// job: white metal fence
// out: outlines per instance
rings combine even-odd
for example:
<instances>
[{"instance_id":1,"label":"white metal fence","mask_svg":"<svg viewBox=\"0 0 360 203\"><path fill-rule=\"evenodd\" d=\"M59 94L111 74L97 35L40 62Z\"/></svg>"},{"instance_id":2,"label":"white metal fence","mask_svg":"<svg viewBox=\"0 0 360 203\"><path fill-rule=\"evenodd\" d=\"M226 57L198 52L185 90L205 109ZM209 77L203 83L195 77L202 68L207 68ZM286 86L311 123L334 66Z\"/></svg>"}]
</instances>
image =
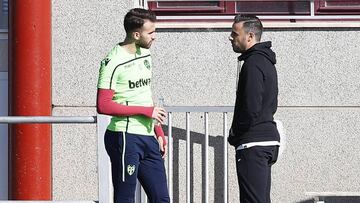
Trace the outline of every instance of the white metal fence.
<instances>
[{"instance_id":1,"label":"white metal fence","mask_svg":"<svg viewBox=\"0 0 360 203\"><path fill-rule=\"evenodd\" d=\"M191 139L190 132L191 128L190 115L192 113L204 113L204 124L205 146L205 186L205 202L208 203L209 201L209 157L209 113L223 113L223 124L222 122L223 130L223 166L224 164L223 171L224 175L223 184L224 191L223 192L224 202L227 202L228 192L227 185L228 187L227 178L228 167L227 160L227 145L227 135L228 131L227 126L227 113L233 111L233 107L167 107L168 115L168 178L168 183L170 198L172 203L173 193L173 173L172 175L173 167L173 144L172 127L173 113L177 112L181 112L186 114L186 202L190 203L191 201L190 177L191 173L190 165L190 149Z\"/></svg>"},{"instance_id":2,"label":"white metal fence","mask_svg":"<svg viewBox=\"0 0 360 203\"><path fill-rule=\"evenodd\" d=\"M233 107L187 107L165 107L168 112L168 165L167 169L169 193L172 203L173 193L173 169L174 164L179 164L173 162L173 132L172 134L173 113L177 112L186 113L186 194L186 202L191 203L190 195L192 193L190 185L190 176L191 172L190 163L190 139L190 125L191 127L190 116L191 113L204 113L205 154L205 202L208 202L209 192L208 184L209 180L209 168L208 164L209 144L209 121L208 119L209 113L223 113L223 128L224 142L223 146L224 154L224 178L223 182L224 186L224 202L227 202L227 130L227 113L233 111ZM14 124L17 123L67 123L71 124L75 123L79 124L84 123L97 123L98 145L98 158L99 192L99 202L104 203L112 203L113 192L111 176L111 167L109 158L105 150L104 141L103 137L107 126L110 120L110 116L102 115L100 114L96 116L0 116L0 123ZM146 195L139 183L138 185L136 195L136 203L147 203Z\"/></svg>"},{"instance_id":3,"label":"white metal fence","mask_svg":"<svg viewBox=\"0 0 360 203\"><path fill-rule=\"evenodd\" d=\"M186 137L186 203L194 202L191 198L192 191L191 188L191 155L190 151L191 147L191 138L190 134L191 130L191 126L190 117L191 113L203 113L204 130L205 148L205 166L204 177L200 177L205 179L204 186L205 184L205 193L203 202L209 203L209 146L209 114L214 113L222 113L222 125L223 141L222 145L223 155L223 178L222 182L223 186L223 202L228 203L228 145L227 138L229 129L227 128L228 124L228 114L233 112L234 107L230 106L220 106L216 107L202 106L178 106L176 107L165 107L168 113L167 129L168 131L168 149L167 162L168 188L171 202L173 202L174 194L174 181L173 183L174 178L173 174L174 164L180 164L173 162L174 153L173 136L173 113L184 113L186 116L186 123L185 127ZM110 162L105 150L103 138L110 117L102 115L98 115L98 137L99 177L99 202L110 203L112 202L112 192ZM147 203L146 195L139 183L138 186L136 196L136 203ZM281 144L279 154L280 155L284 149L285 141L285 135L281 121L276 120L277 125L281 138Z\"/></svg>"},{"instance_id":4,"label":"white metal fence","mask_svg":"<svg viewBox=\"0 0 360 203\"><path fill-rule=\"evenodd\" d=\"M174 164L179 164L173 162L174 153L173 138L173 113L184 113L186 116L186 178L186 202L188 203L192 202L191 197L191 184L190 180L191 172L191 156L190 152L191 142L191 138L190 134L191 126L190 117L191 113L203 113L204 117L205 155L205 162L204 181L205 189L204 202L209 203L209 118L209 114L214 113L222 113L223 153L223 191L223 202L227 203L228 201L228 146L227 142L228 130L228 113L233 111L233 107L197 107L185 106L183 107L165 107L168 113L168 119L167 123L168 129L168 163L167 168L169 193L171 201L172 202L174 196L173 191L174 180L173 173ZM69 116L34 116L30 117L24 116L13 116L0 117L0 123L97 123L98 145L98 158L99 192L99 202L104 203L112 203L113 193L111 178L111 168L109 158L105 150L103 137L107 126L110 120L109 116L99 114L96 116L81 116L77 117ZM147 203L146 195L139 183L136 194L136 203ZM280 130L282 135L282 130Z\"/></svg>"},{"instance_id":5,"label":"white metal fence","mask_svg":"<svg viewBox=\"0 0 360 203\"><path fill-rule=\"evenodd\" d=\"M182 113L186 114L186 189L186 203L191 203L191 184L190 180L191 172L190 156L191 138L190 134L191 126L190 117L191 113L204 113L204 124L205 146L205 202L209 203L209 165L208 161L209 149L209 113L223 113L223 150L224 177L223 184L224 202L228 202L227 197L228 186L227 173L227 135L228 131L227 126L227 113L233 111L233 107L198 107L185 106L181 107L165 107L168 113L168 150L167 163L168 185L171 202L173 202L173 172L174 164L179 164L173 162L173 113ZM111 169L109 159L105 150L103 136L110 118L110 117L103 115L98 115L97 119L98 123L98 134L99 182L99 202L111 203L113 194L111 179ZM143 189L139 185L136 195L136 203L147 203L146 195Z\"/></svg>"}]
</instances>

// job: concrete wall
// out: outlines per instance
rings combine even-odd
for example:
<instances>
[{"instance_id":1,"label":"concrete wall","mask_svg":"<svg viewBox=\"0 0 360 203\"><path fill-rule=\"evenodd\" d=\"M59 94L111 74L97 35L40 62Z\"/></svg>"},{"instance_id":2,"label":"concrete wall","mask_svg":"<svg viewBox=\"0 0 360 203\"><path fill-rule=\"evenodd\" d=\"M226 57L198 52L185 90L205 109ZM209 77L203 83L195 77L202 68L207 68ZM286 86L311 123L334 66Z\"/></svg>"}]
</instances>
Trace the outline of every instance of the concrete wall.
<instances>
[{"instance_id":1,"label":"concrete wall","mask_svg":"<svg viewBox=\"0 0 360 203\"><path fill-rule=\"evenodd\" d=\"M8 135L8 125L6 124L0 124L0 200L7 200L8 198ZM0 70L0 97L2 98L0 102L0 116L7 116L8 114L8 76L7 72L1 72Z\"/></svg>"},{"instance_id":2,"label":"concrete wall","mask_svg":"<svg viewBox=\"0 0 360 203\"><path fill-rule=\"evenodd\" d=\"M332 191L360 191L360 183L356 181L360 166L359 147L360 141L356 138L360 133L360 68L359 28L347 29L330 28L326 29L293 29L265 30L263 40L271 40L278 59L277 69L279 76L279 109L275 117L283 122L287 136L287 148L273 170L273 184L272 197L274 203L299 202L306 200L305 192ZM99 63L112 46L123 39L122 20L124 13L134 5L134 1L53 1L53 115L95 115L96 88ZM157 39L152 49L154 66L154 99L164 97L166 105L217 106L233 106L235 97L237 55L233 53L228 38L231 29L207 29L187 30L176 29L174 30L158 30ZM53 129L53 183L54 189L53 195L55 200L98 200L96 125L56 125ZM222 196L221 178L222 174L222 143L221 114L215 114L210 117L210 202L221 202ZM204 157L203 150L203 123L201 114L192 114L192 185L194 202L201 202L204 198L204 180L200 177L204 167L201 161ZM185 150L185 114L175 114L174 121L175 150L174 159L179 165L174 168L175 182L175 202L184 202L185 194ZM238 193L233 154L233 149L229 147L229 202L238 202ZM229 125L232 119L229 115Z\"/></svg>"},{"instance_id":3,"label":"concrete wall","mask_svg":"<svg viewBox=\"0 0 360 203\"><path fill-rule=\"evenodd\" d=\"M0 30L0 99L0 116L7 116L8 114L8 55L8 35L7 30ZM8 131L8 124L0 124L0 189L0 200L6 200L8 197L8 135L7 137ZM0 22L0 28L4 28L4 23ZM8 20L2 16L0 21Z\"/></svg>"}]
</instances>

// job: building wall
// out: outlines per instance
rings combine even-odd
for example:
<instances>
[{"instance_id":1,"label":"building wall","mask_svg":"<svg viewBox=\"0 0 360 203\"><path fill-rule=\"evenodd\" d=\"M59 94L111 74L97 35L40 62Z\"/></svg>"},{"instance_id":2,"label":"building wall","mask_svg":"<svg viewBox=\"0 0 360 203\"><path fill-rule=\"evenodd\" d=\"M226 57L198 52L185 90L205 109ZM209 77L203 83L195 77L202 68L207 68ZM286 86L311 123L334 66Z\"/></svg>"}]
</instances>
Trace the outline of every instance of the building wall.
<instances>
[{"instance_id":1,"label":"building wall","mask_svg":"<svg viewBox=\"0 0 360 203\"><path fill-rule=\"evenodd\" d=\"M0 201L3 200L7 200L8 198L8 135L8 125L6 124L0 124ZM8 77L7 72L4 72L0 71L0 97L2 98L0 104L0 116L7 116L8 114Z\"/></svg>"},{"instance_id":2,"label":"building wall","mask_svg":"<svg viewBox=\"0 0 360 203\"><path fill-rule=\"evenodd\" d=\"M7 14L3 14L2 12L4 9L1 4L0 19L0 99L0 116L7 116L8 114L8 54L8 36L7 25L7 24L3 22L7 22ZM8 140L8 124L0 124L0 200L8 199Z\"/></svg>"},{"instance_id":3,"label":"building wall","mask_svg":"<svg viewBox=\"0 0 360 203\"><path fill-rule=\"evenodd\" d=\"M360 63L359 28L297 29L266 29L262 40L271 40L278 59L277 67L279 78L279 108L275 117L283 122L287 139L286 149L273 169L273 182L272 197L274 203L295 202L304 201L307 197L304 192L331 191L360 191L360 183L356 179L360 171L360 161L357 135L360 135L360 82ZM132 0L120 1L53 1L53 115L95 115L96 89L99 64L108 51L125 37L122 27L123 16L134 4ZM191 29L159 30L152 51L154 65L153 80L154 98L163 97L166 105L173 106L181 105L198 106L233 106L235 97L237 56L233 51L228 40L230 28L224 29ZM53 200L98 200L96 124L85 125L53 125ZM222 152L221 144L222 136L221 115L213 113L210 117L210 202L221 202ZM204 167L201 161L204 157L203 150L203 127L202 114L191 114L192 146L192 185L194 202L201 202L204 197L204 180L200 177ZM176 114L174 120L175 164L175 202L185 202L185 133L185 114ZM229 202L238 202L238 189L234 161L234 150L229 147ZM229 125L232 118L229 114Z\"/></svg>"}]
</instances>

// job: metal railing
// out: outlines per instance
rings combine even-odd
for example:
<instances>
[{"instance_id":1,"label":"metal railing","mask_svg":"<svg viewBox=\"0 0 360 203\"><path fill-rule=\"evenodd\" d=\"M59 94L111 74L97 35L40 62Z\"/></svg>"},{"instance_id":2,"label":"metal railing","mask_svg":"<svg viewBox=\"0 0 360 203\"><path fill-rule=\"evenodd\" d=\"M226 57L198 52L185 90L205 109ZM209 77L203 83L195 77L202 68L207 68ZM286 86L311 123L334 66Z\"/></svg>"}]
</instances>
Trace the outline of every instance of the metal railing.
<instances>
[{"instance_id":1,"label":"metal railing","mask_svg":"<svg viewBox=\"0 0 360 203\"><path fill-rule=\"evenodd\" d=\"M191 203L191 184L190 180L191 172L191 154L190 149L191 145L190 126L190 113L204 113L204 124L205 146L205 202L209 203L209 165L208 161L209 157L209 113L223 113L223 153L224 177L223 184L224 202L228 202L228 187L227 172L228 168L227 157L227 136L228 132L227 125L227 113L233 111L233 107L214 107L200 106L196 107L190 106L179 106L175 107L164 107L168 113L168 166L167 170L168 174L168 181L169 193L172 203L173 197L173 170L174 166L173 159L173 113L186 113L186 202ZM0 116L0 123L14 124L19 123L48 123L61 124L70 123L68 124L94 123L98 123L98 156L99 178L99 202L112 202L112 187L111 180L110 163L104 147L103 136L110 118L109 116L101 115L96 116ZM137 202L146 203L147 199L144 191L138 187L138 191L136 195Z\"/></svg>"},{"instance_id":2,"label":"metal railing","mask_svg":"<svg viewBox=\"0 0 360 203\"><path fill-rule=\"evenodd\" d=\"M205 190L204 199L206 203L209 203L209 161L208 163L209 155L209 113L223 113L223 163L224 167L223 193L223 201L228 203L228 181L227 177L228 172L227 153L228 148L227 141L227 136L228 132L227 125L227 116L229 112L233 112L234 107L228 106L215 107L203 106L175 106L177 107L164 106L168 113L167 127L168 125L168 147L167 164L168 186L171 202L173 202L174 180L173 172L174 168L174 164L173 160L174 156L173 133L173 113L186 113L186 130L185 128L186 138L186 202L188 203L192 202L191 197L192 192L191 189L191 151L190 153L191 145L191 126L190 117L191 113L204 113L204 125L205 147L205 169L204 174L205 184L204 182ZM111 180L110 163L104 147L103 136L110 118L110 117L103 115L98 115L97 119L98 123L98 146L99 168L99 202L109 203L112 202L111 198L113 194ZM136 196L137 203L147 203L146 195L143 189L138 185Z\"/></svg>"},{"instance_id":3,"label":"metal railing","mask_svg":"<svg viewBox=\"0 0 360 203\"><path fill-rule=\"evenodd\" d=\"M224 203L228 202L228 181L227 177L228 171L227 153L228 149L227 140L228 133L227 124L227 116L228 112L233 112L234 107L227 106L217 107L199 106L195 107L187 106L180 106L176 107L167 107L166 109L168 112L168 185L171 202L173 202L173 161L173 145L172 122L173 118L172 114L176 112L186 113L186 202L189 203L191 202L191 185L190 179L191 173L190 162L191 158L190 149L191 140L190 131L190 113L204 113L204 124L205 146L205 202L208 203L209 201L209 165L208 161L209 157L209 113L223 113L223 154L224 175L223 186L223 190Z\"/></svg>"},{"instance_id":4,"label":"metal railing","mask_svg":"<svg viewBox=\"0 0 360 203\"><path fill-rule=\"evenodd\" d=\"M0 123L14 124L21 123L73 123L96 123L97 121L97 117L95 116L0 116Z\"/></svg>"}]
</instances>

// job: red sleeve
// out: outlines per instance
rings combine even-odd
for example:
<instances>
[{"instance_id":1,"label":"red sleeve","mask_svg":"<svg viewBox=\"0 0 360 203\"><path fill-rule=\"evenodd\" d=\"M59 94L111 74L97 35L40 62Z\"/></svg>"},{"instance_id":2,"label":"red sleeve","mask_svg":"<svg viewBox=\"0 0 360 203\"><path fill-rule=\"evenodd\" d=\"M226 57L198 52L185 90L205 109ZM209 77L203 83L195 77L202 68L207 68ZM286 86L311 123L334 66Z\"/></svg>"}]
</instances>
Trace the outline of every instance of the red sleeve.
<instances>
[{"instance_id":1,"label":"red sleeve","mask_svg":"<svg viewBox=\"0 0 360 203\"><path fill-rule=\"evenodd\" d=\"M111 115L116 116L128 116L139 115L143 115L147 117L152 118L152 115L154 107L134 106L129 106L120 104L113 101L112 99L114 95L114 90L108 89L100 89L99 87L97 94L97 112L101 114Z\"/></svg>"},{"instance_id":2,"label":"red sleeve","mask_svg":"<svg viewBox=\"0 0 360 203\"><path fill-rule=\"evenodd\" d=\"M156 137L162 137L163 139L164 145L166 145L166 141L164 133L162 128L160 124L158 124L154 126L154 129Z\"/></svg>"}]
</instances>

